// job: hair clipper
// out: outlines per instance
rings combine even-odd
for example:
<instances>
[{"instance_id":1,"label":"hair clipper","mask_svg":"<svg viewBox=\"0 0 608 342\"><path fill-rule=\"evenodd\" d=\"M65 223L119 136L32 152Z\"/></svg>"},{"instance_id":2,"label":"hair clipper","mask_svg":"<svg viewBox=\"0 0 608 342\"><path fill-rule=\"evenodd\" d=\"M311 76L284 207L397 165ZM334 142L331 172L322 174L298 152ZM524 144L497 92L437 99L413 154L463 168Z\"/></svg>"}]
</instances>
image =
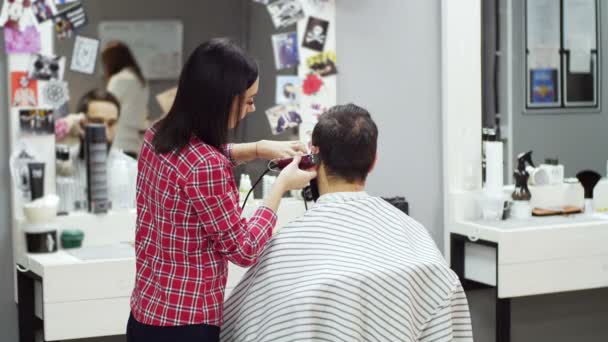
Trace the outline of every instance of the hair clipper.
<instances>
[{"instance_id":1,"label":"hair clipper","mask_svg":"<svg viewBox=\"0 0 608 342\"><path fill-rule=\"evenodd\" d=\"M320 197L317 180L312 179L309 186L305 187L302 191L302 195L305 201L315 201ZM309 169L319 164L319 160L318 155L314 154L310 154L302 156L300 163L298 164L299 168L304 170ZM287 158L283 159L279 159L270 161L268 168L274 171L282 170L292 162L294 158Z\"/></svg>"}]
</instances>

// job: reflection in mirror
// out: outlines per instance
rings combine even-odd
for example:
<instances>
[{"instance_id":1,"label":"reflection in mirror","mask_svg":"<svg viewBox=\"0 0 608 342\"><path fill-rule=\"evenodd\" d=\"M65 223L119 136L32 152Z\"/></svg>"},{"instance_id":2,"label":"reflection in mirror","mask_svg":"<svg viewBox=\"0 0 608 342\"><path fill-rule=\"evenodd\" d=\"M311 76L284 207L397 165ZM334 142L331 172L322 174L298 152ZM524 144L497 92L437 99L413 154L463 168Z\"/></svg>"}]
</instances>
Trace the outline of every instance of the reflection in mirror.
<instances>
[{"instance_id":1,"label":"reflection in mirror","mask_svg":"<svg viewBox=\"0 0 608 342\"><path fill-rule=\"evenodd\" d=\"M602 67L607 57L602 52L605 42L603 38L608 32L608 25L601 14L605 3L596 0L580 1L561 0L557 1L492 0L483 2L483 54L484 58L483 73L484 89L483 120L485 140L501 140L504 144L504 182L512 185L518 154L532 150L534 164L551 171L558 179L550 179L550 183L563 182L563 178L572 178L582 171L591 170L603 176L607 173L608 150L604 149L606 133L608 129L608 113L603 105L606 93L601 91L602 79L606 79L606 68ZM576 98L590 98L592 102L576 101ZM591 80L587 84L581 80Z\"/></svg>"},{"instance_id":2,"label":"reflection in mirror","mask_svg":"<svg viewBox=\"0 0 608 342\"><path fill-rule=\"evenodd\" d=\"M62 212L87 209L88 205L83 189L86 185L86 170L77 166L84 163L83 146L87 124L96 123L104 125L106 142L114 147L108 158L109 165L107 195L115 208L133 207L135 188L136 161L128 157L136 157L147 127L167 112L171 105L182 63L199 44L214 37L229 37L245 49L258 61L260 73L260 90L254 101L257 111L247 116L232 132L231 140L235 142L257 141L262 139L298 140L298 130L287 124L278 135L271 130L264 112L277 104L275 96L277 75L297 76L297 63L290 62L288 51L299 48L294 26L280 21L283 28L277 29L266 7L249 0L191 1L132 0L128 1L110 0L84 0L82 4L86 17L86 25L73 32L76 40L57 35L55 41L56 55L68 56L64 79L69 85L70 99L68 105L60 109L57 142L58 149L57 160L58 172L57 183L59 196L68 200L61 207ZM262 160L238 167L235 171L235 179L240 179L240 174L244 172L256 177L266 165ZM281 38L280 33L287 33L280 43L291 44L278 51L280 59L276 59L272 41ZM139 23L145 32L133 31L126 35L125 30L136 28ZM180 51L176 56L162 56L161 52ZM119 108L119 118L114 117L115 110ZM290 90L288 81L282 90ZM145 44L150 44L147 54Z\"/></svg>"}]
</instances>

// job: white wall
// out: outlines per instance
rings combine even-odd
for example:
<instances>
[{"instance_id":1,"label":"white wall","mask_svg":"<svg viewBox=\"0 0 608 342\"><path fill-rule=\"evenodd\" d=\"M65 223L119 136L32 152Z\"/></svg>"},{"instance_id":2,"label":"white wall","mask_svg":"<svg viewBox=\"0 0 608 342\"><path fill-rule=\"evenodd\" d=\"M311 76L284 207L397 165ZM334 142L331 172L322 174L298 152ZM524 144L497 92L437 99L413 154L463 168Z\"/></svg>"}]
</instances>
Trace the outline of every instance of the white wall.
<instances>
[{"instance_id":1,"label":"white wall","mask_svg":"<svg viewBox=\"0 0 608 342\"><path fill-rule=\"evenodd\" d=\"M443 246L443 221L441 133L440 2L424 0L343 1L337 0L337 53L339 73L338 103L352 102L367 108L378 125L379 131L379 158L377 166L368 181L368 190L373 194L385 196L404 195L410 203L410 214L426 226L439 246Z\"/></svg>"}]
</instances>

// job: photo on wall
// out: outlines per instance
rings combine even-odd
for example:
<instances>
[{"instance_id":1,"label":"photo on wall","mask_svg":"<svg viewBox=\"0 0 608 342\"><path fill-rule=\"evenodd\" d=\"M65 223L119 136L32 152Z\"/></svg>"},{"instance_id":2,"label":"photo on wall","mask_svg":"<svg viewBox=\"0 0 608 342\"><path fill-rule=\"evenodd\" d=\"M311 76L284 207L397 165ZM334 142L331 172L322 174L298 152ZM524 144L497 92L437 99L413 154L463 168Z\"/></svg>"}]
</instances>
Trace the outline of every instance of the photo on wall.
<instances>
[{"instance_id":1,"label":"photo on wall","mask_svg":"<svg viewBox=\"0 0 608 342\"><path fill-rule=\"evenodd\" d=\"M531 104L550 104L558 102L558 92L557 85L558 69L531 69Z\"/></svg>"},{"instance_id":2,"label":"photo on wall","mask_svg":"<svg viewBox=\"0 0 608 342\"><path fill-rule=\"evenodd\" d=\"M31 5L33 13L36 19L39 24L47 21L53 19L53 18L57 12L57 10L53 0L33 0Z\"/></svg>"},{"instance_id":3,"label":"photo on wall","mask_svg":"<svg viewBox=\"0 0 608 342\"><path fill-rule=\"evenodd\" d=\"M74 3L79 1L81 0L54 0L56 5L64 5Z\"/></svg>"},{"instance_id":4,"label":"photo on wall","mask_svg":"<svg viewBox=\"0 0 608 342\"><path fill-rule=\"evenodd\" d=\"M38 91L37 80L33 80L28 77L28 73L24 71L11 72L11 106L16 108L25 107L36 107L38 104Z\"/></svg>"},{"instance_id":5,"label":"photo on wall","mask_svg":"<svg viewBox=\"0 0 608 342\"><path fill-rule=\"evenodd\" d=\"M41 49L41 39L39 31L37 30L35 26L29 26L23 31L10 27L4 27L5 49L7 54L30 53L38 53Z\"/></svg>"},{"instance_id":6,"label":"photo on wall","mask_svg":"<svg viewBox=\"0 0 608 342\"><path fill-rule=\"evenodd\" d=\"M296 103L300 95L301 89L301 79L297 76L277 76L276 81L276 104L285 104Z\"/></svg>"},{"instance_id":7,"label":"photo on wall","mask_svg":"<svg viewBox=\"0 0 608 342\"><path fill-rule=\"evenodd\" d=\"M29 76L30 79L43 80L41 81L58 80L62 80L64 75L65 67L65 57L59 56L46 55L38 54L34 54L31 58Z\"/></svg>"},{"instance_id":8,"label":"photo on wall","mask_svg":"<svg viewBox=\"0 0 608 342\"><path fill-rule=\"evenodd\" d=\"M276 29L279 29L287 27L296 23L300 20L304 19L305 15L302 4L299 0L275 0L267 3L267 8Z\"/></svg>"},{"instance_id":9,"label":"photo on wall","mask_svg":"<svg viewBox=\"0 0 608 342\"><path fill-rule=\"evenodd\" d=\"M336 56L335 52L331 51L327 51L318 54L307 58L306 63L309 69L317 74L322 77L334 75L338 73L336 66Z\"/></svg>"},{"instance_id":10,"label":"photo on wall","mask_svg":"<svg viewBox=\"0 0 608 342\"><path fill-rule=\"evenodd\" d=\"M20 130L22 135L49 135L54 134L54 114L53 110L47 109L21 109L19 113Z\"/></svg>"},{"instance_id":11,"label":"photo on wall","mask_svg":"<svg viewBox=\"0 0 608 342\"><path fill-rule=\"evenodd\" d=\"M42 102L44 106L48 106L52 108L57 109L61 107L69 101L69 91L67 82L63 81L56 80L52 80L47 82L42 88L41 94L42 98Z\"/></svg>"},{"instance_id":12,"label":"photo on wall","mask_svg":"<svg viewBox=\"0 0 608 342\"><path fill-rule=\"evenodd\" d=\"M54 23L55 31L57 38L62 39L69 39L74 35L74 31L86 25L87 23L87 18L85 10L81 3L77 3L60 11L54 18Z\"/></svg>"},{"instance_id":13,"label":"photo on wall","mask_svg":"<svg viewBox=\"0 0 608 342\"><path fill-rule=\"evenodd\" d=\"M31 1L15 0L5 0L3 3L2 9L0 13L0 26L20 31L24 31L26 28L36 24L31 5Z\"/></svg>"},{"instance_id":14,"label":"photo on wall","mask_svg":"<svg viewBox=\"0 0 608 342\"><path fill-rule=\"evenodd\" d=\"M293 128L298 126L302 123L302 119L297 106L293 105L278 105L267 110L266 113L271 130L274 135L277 135L285 132L289 128Z\"/></svg>"},{"instance_id":15,"label":"photo on wall","mask_svg":"<svg viewBox=\"0 0 608 342\"><path fill-rule=\"evenodd\" d=\"M292 32L276 34L272 36L272 41L275 60L276 68L278 70L295 67L299 64L299 53L297 41L297 32Z\"/></svg>"},{"instance_id":16,"label":"photo on wall","mask_svg":"<svg viewBox=\"0 0 608 342\"><path fill-rule=\"evenodd\" d=\"M100 41L96 39L80 36L76 36L71 62L70 70L87 74L93 74L95 70Z\"/></svg>"},{"instance_id":17,"label":"photo on wall","mask_svg":"<svg viewBox=\"0 0 608 342\"><path fill-rule=\"evenodd\" d=\"M325 20L313 17L309 17L304 36L302 46L316 51L322 52L324 48L328 35L329 22Z\"/></svg>"}]
</instances>

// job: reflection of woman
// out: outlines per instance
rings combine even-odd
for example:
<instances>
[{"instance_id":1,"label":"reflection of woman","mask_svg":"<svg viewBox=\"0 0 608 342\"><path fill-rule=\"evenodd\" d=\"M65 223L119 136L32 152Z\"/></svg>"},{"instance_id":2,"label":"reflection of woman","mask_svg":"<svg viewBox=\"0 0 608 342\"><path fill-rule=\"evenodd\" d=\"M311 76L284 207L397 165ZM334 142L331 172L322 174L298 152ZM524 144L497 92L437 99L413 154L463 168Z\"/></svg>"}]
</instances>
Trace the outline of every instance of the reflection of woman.
<instances>
[{"instance_id":1,"label":"reflection of woman","mask_svg":"<svg viewBox=\"0 0 608 342\"><path fill-rule=\"evenodd\" d=\"M181 341L218 341L229 261L241 266L253 265L271 236L277 219L276 213L282 196L288 190L301 188L316 176L316 172L298 170L299 157L281 172L261 207L247 220L241 218L239 194L232 170L235 161L281 158L297 155L306 149L301 143L261 141L254 143L230 145L227 141L229 130L237 126L238 122L255 109L254 98L258 91L258 69L256 63L240 49L226 40L216 39L199 46L190 57L183 68L173 106L167 115L146 132L140 156L137 185L136 262L136 280L131 299L131 315L127 328L128 342Z\"/></svg>"},{"instance_id":2,"label":"reflection of woman","mask_svg":"<svg viewBox=\"0 0 608 342\"><path fill-rule=\"evenodd\" d=\"M143 142L143 133L147 127L149 92L149 88L140 68L128 46L120 42L112 42L107 45L103 51L101 57L107 84L106 88L111 93L118 98L121 104L121 111L114 144L115 147L134 157L138 154Z\"/></svg>"}]
</instances>

